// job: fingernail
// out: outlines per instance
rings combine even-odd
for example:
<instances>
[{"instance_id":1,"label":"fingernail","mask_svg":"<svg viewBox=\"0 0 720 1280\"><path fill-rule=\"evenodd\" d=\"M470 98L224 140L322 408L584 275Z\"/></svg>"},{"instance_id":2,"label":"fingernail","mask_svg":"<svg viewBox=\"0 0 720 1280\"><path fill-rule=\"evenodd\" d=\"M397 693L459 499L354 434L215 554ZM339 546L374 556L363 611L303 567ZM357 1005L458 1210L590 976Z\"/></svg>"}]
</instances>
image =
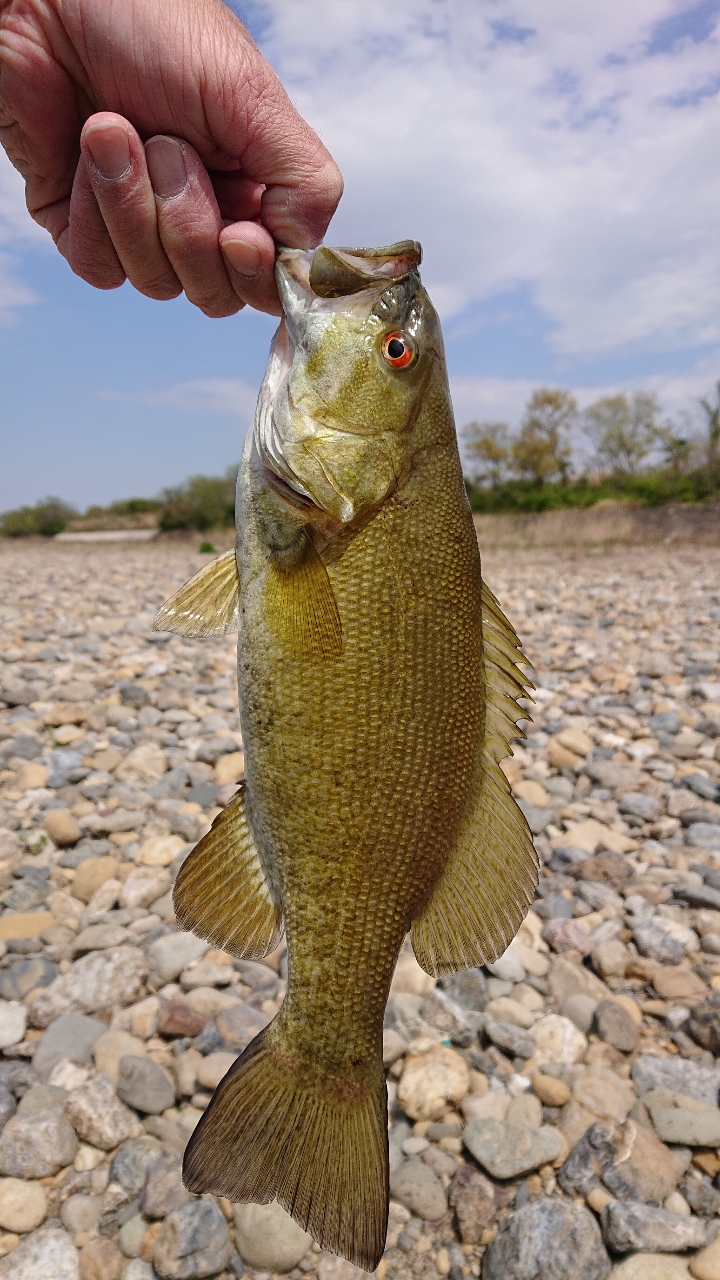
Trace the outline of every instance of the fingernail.
<instances>
[{"instance_id":1,"label":"fingernail","mask_svg":"<svg viewBox=\"0 0 720 1280\"><path fill-rule=\"evenodd\" d=\"M262 264L260 250L256 245L236 239L222 242L223 253L232 269L242 276L250 278L260 274Z\"/></svg>"},{"instance_id":2,"label":"fingernail","mask_svg":"<svg viewBox=\"0 0 720 1280\"><path fill-rule=\"evenodd\" d=\"M129 171L131 164L129 140L126 130L117 125L105 125L86 131L85 140L95 166L103 177L108 180L117 180Z\"/></svg>"},{"instance_id":3,"label":"fingernail","mask_svg":"<svg viewBox=\"0 0 720 1280\"><path fill-rule=\"evenodd\" d=\"M187 172L182 146L172 138L160 136L152 139L146 145L146 155L149 173L154 192L160 198L171 198L181 193L187 184Z\"/></svg>"}]
</instances>

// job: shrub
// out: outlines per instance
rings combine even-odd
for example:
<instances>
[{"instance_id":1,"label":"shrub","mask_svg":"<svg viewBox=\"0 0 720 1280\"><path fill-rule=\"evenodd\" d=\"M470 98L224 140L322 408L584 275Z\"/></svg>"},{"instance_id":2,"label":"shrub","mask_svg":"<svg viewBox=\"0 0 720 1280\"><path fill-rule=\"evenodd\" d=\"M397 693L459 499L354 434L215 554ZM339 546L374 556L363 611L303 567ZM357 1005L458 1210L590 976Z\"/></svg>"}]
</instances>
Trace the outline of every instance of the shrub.
<instances>
[{"instance_id":1,"label":"shrub","mask_svg":"<svg viewBox=\"0 0 720 1280\"><path fill-rule=\"evenodd\" d=\"M26 506L0 514L0 535L10 537L40 536L51 537L64 530L71 519L78 514L75 510L58 498L50 497L32 507Z\"/></svg>"},{"instance_id":2,"label":"shrub","mask_svg":"<svg viewBox=\"0 0 720 1280\"><path fill-rule=\"evenodd\" d=\"M232 526L234 522L235 490L237 467L229 467L224 477L194 476L180 486L163 491L159 526L164 530L194 528L201 532L214 528Z\"/></svg>"}]
</instances>

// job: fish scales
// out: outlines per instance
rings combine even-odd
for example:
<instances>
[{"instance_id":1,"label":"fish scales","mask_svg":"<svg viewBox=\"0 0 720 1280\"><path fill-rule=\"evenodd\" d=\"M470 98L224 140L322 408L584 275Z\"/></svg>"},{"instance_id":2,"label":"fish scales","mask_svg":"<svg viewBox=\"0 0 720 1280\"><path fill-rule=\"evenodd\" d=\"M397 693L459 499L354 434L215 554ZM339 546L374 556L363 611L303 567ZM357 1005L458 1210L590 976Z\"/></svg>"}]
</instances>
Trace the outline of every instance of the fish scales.
<instances>
[{"instance_id":1,"label":"fish scales","mask_svg":"<svg viewBox=\"0 0 720 1280\"><path fill-rule=\"evenodd\" d=\"M328 571L343 622L343 655L337 662L290 664L269 623L258 624L253 594L263 595L265 549L245 514L245 475L241 478L239 572L253 581L245 603L240 595L239 680L251 825L272 835L274 860L279 872L288 943L289 983L282 1018L294 1041L306 1045L309 1061L339 1072L381 1037L383 1012L396 955L412 918L424 904L451 849L472 774L483 709L479 561L472 520L456 496L462 480L458 459L430 447L400 499L390 502ZM436 413L420 414L419 435L439 433ZM388 547L407 574L387 576ZM348 984L359 985L361 1008L348 1001ZM446 443L454 439L446 416Z\"/></svg>"},{"instance_id":2,"label":"fish scales","mask_svg":"<svg viewBox=\"0 0 720 1280\"><path fill-rule=\"evenodd\" d=\"M278 1017L246 1048L220 1084L187 1149L183 1174L190 1190L263 1203L275 1198L324 1246L371 1270L384 1249L388 1198L387 1108L382 1059L383 1015L396 958L409 928L420 964L440 974L495 958L509 943L532 899L538 866L529 831L497 764L510 749L527 684L516 635L481 578L479 552L462 479L439 324L418 276L419 245L407 242L380 250L282 250L276 271L284 309L238 476L237 549L207 567L165 604L154 625L188 635L222 633L237 619L240 714L246 758L246 781L180 870L174 894L180 924L239 956L260 957L275 946L284 924L288 951L288 990Z\"/></svg>"}]
</instances>

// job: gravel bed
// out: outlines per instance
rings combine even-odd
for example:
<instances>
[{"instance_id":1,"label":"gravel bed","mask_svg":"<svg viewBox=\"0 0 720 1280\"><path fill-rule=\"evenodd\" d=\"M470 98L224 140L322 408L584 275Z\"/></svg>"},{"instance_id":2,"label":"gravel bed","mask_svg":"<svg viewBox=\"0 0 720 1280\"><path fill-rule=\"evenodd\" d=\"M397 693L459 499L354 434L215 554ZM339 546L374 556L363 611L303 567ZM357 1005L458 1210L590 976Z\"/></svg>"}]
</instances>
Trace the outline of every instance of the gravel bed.
<instances>
[{"instance_id":1,"label":"gravel bed","mask_svg":"<svg viewBox=\"0 0 720 1280\"><path fill-rule=\"evenodd\" d=\"M636 548L611 554L496 552L485 558L484 574L518 631L537 672L533 720L504 770L530 823L543 866L536 901L517 938L498 963L434 982L417 965L408 944L397 965L386 1016L384 1046L390 1102L391 1205L387 1248L376 1275L459 1280L720 1280L720 706L720 550ZM284 945L261 964L236 960L176 928L170 890L181 863L234 792L245 768L236 707L234 638L195 643L150 632L155 609L204 561L185 541L141 547L82 547L26 543L0 547L0 1280L183 1280L288 1274L294 1280L359 1280L362 1272L315 1245L278 1206L242 1206L185 1192L180 1177L181 1152L222 1074L283 1001L286 974Z\"/></svg>"}]
</instances>

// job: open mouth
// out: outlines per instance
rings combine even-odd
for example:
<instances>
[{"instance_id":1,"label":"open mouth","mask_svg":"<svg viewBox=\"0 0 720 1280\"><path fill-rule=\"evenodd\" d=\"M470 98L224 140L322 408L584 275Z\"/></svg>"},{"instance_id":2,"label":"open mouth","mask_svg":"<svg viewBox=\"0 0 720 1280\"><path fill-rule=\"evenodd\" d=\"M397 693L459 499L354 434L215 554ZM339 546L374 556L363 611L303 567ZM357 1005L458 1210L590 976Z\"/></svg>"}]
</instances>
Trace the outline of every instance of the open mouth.
<instances>
[{"instance_id":1,"label":"open mouth","mask_svg":"<svg viewBox=\"0 0 720 1280\"><path fill-rule=\"evenodd\" d=\"M275 491L293 505L297 506L303 509L313 509L318 510L315 503L304 493L296 489L264 463L263 470L266 480Z\"/></svg>"}]
</instances>

